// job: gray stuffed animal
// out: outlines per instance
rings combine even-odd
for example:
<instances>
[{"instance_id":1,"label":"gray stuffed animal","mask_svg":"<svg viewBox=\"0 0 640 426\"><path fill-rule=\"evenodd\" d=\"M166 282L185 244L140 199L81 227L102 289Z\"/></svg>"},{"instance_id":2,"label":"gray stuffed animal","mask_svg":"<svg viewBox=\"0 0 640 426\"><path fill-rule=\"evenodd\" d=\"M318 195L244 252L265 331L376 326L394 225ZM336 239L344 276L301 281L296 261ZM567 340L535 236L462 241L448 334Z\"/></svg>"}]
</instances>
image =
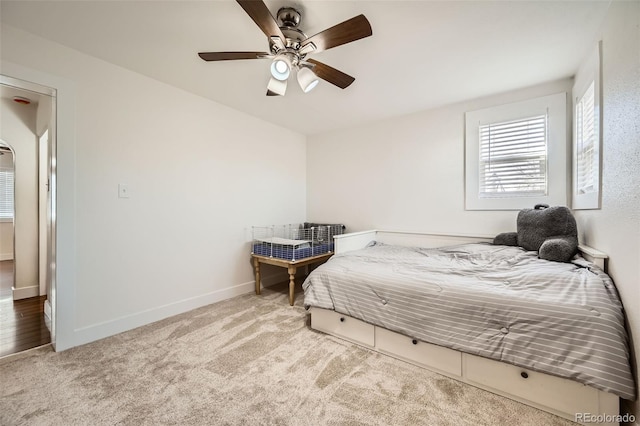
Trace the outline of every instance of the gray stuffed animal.
<instances>
[{"instance_id":1,"label":"gray stuffed animal","mask_svg":"<svg viewBox=\"0 0 640 426\"><path fill-rule=\"evenodd\" d=\"M522 209L517 216L517 232L501 233L494 238L493 244L500 245L519 246L529 251L538 251L539 258L559 262L569 262L577 252L578 242L576 221L568 207L560 206L549 207L545 204L538 204L532 209Z\"/></svg>"}]
</instances>

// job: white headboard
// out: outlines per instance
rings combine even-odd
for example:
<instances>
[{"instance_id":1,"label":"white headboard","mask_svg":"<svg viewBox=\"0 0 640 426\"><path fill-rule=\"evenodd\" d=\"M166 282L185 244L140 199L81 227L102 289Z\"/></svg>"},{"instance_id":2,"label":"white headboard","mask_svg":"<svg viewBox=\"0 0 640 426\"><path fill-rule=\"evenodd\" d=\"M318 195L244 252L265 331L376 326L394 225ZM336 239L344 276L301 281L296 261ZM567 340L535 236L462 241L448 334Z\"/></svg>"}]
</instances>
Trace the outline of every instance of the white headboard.
<instances>
[{"instance_id":1,"label":"white headboard","mask_svg":"<svg viewBox=\"0 0 640 426\"><path fill-rule=\"evenodd\" d=\"M578 247L579 251L584 258L589 261L593 263L601 269L607 273L606 266L606 260L608 259L608 255L600 251L586 245L580 244Z\"/></svg>"},{"instance_id":2,"label":"white headboard","mask_svg":"<svg viewBox=\"0 0 640 426\"><path fill-rule=\"evenodd\" d=\"M369 230L334 236L336 254L342 253L363 248L373 241L396 245L433 248L467 243L488 242L492 242L495 236L479 235L471 235L417 232L405 231L373 230ZM582 256L587 260L593 263L605 271L607 255L600 251L585 245L580 244L579 249Z\"/></svg>"}]
</instances>

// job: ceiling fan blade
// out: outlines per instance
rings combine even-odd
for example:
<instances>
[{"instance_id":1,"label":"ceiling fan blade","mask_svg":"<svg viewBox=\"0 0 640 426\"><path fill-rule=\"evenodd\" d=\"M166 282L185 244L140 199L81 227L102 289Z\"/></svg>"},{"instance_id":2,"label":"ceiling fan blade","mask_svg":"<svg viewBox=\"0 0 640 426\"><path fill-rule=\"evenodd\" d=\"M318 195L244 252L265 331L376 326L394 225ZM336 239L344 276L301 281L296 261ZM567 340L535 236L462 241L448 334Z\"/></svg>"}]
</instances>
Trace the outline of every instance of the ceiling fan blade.
<instances>
[{"instance_id":1,"label":"ceiling fan blade","mask_svg":"<svg viewBox=\"0 0 640 426\"><path fill-rule=\"evenodd\" d=\"M284 43L286 39L280 28L263 1L259 0L237 0L237 2L253 20L268 38L275 36L279 37L282 41Z\"/></svg>"},{"instance_id":2,"label":"ceiling fan blade","mask_svg":"<svg viewBox=\"0 0 640 426\"><path fill-rule=\"evenodd\" d=\"M310 51L315 53L335 47L364 38L372 35L372 29L370 24L364 15L359 15L355 17L327 29L304 40L301 44L300 51L306 51L305 47L312 43L315 48Z\"/></svg>"},{"instance_id":3,"label":"ceiling fan blade","mask_svg":"<svg viewBox=\"0 0 640 426\"><path fill-rule=\"evenodd\" d=\"M287 85L287 80L278 80L272 77L268 84L266 96L284 96L286 91Z\"/></svg>"},{"instance_id":4,"label":"ceiling fan blade","mask_svg":"<svg viewBox=\"0 0 640 426\"><path fill-rule=\"evenodd\" d=\"M320 78L342 89L344 89L350 85L355 81L355 78L334 68L313 59L308 59L305 61L314 65L312 71Z\"/></svg>"},{"instance_id":5,"label":"ceiling fan blade","mask_svg":"<svg viewBox=\"0 0 640 426\"><path fill-rule=\"evenodd\" d=\"M201 57L200 58L206 61L222 61L227 60L250 59L259 59L264 58L270 56L270 54L265 52L201 52L197 54Z\"/></svg>"}]
</instances>

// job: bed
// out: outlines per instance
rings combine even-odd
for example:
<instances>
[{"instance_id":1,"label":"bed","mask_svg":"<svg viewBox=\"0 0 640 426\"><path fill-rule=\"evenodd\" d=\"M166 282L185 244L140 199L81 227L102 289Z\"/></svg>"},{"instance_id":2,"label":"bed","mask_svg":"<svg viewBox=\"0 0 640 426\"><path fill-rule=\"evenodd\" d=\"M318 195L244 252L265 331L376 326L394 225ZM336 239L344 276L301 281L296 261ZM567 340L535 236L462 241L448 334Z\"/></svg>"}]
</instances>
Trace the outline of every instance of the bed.
<instances>
[{"instance_id":1,"label":"bed","mask_svg":"<svg viewBox=\"0 0 640 426\"><path fill-rule=\"evenodd\" d=\"M427 234L383 231L367 231L335 236L335 254L332 259L312 272L303 283L305 307L310 310L312 328L328 333L578 422L619 423L619 398L635 399L635 386L629 363L629 349L622 306L614 285L604 270L606 255L585 246L570 264L538 259L535 253L516 247L491 245L489 237Z\"/></svg>"}]
</instances>

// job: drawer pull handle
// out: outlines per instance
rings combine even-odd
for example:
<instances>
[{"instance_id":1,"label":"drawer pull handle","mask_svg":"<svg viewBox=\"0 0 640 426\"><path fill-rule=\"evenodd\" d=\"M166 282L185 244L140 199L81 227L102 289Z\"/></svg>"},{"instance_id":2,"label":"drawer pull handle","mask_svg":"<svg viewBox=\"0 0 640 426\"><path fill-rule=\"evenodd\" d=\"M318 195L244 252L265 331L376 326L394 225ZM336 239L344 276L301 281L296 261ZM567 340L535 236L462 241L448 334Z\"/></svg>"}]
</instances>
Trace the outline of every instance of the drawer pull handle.
<instances>
[{"instance_id":1,"label":"drawer pull handle","mask_svg":"<svg viewBox=\"0 0 640 426\"><path fill-rule=\"evenodd\" d=\"M340 317L340 322L344 322L345 320L345 318L344 317Z\"/></svg>"},{"instance_id":2,"label":"drawer pull handle","mask_svg":"<svg viewBox=\"0 0 640 426\"><path fill-rule=\"evenodd\" d=\"M522 378L527 379L528 377L528 373L523 371L523 372L520 373L520 374Z\"/></svg>"},{"instance_id":3,"label":"drawer pull handle","mask_svg":"<svg viewBox=\"0 0 640 426\"><path fill-rule=\"evenodd\" d=\"M418 341L415 339L413 339L412 342L414 345L417 345Z\"/></svg>"}]
</instances>

